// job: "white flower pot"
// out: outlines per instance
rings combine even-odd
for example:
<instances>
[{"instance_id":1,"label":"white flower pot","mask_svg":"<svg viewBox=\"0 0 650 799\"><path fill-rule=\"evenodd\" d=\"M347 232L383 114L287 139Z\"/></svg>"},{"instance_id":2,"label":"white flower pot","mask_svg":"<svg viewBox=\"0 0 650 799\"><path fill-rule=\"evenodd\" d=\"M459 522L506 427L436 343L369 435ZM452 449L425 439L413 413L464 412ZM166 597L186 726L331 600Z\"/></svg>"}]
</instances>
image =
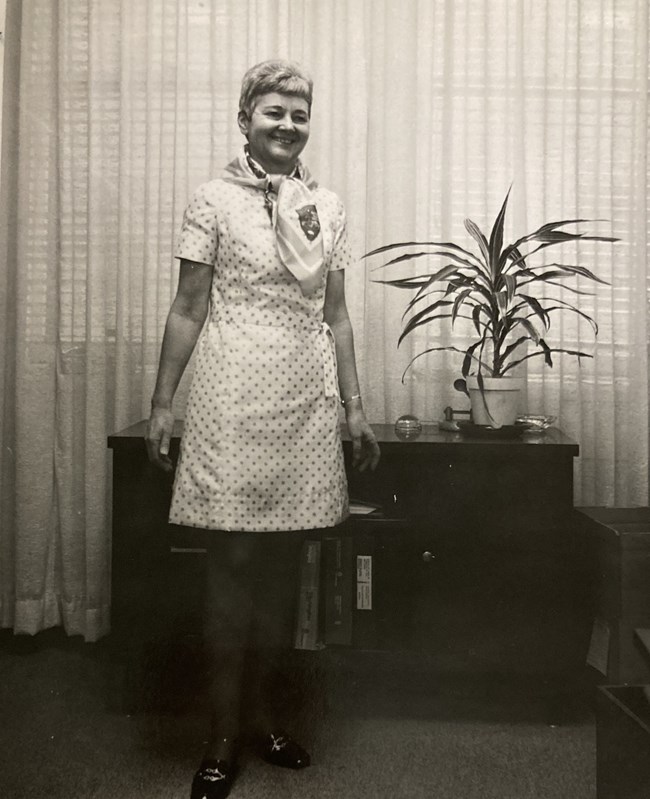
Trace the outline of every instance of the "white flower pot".
<instances>
[{"instance_id":1,"label":"white flower pot","mask_svg":"<svg viewBox=\"0 0 650 799\"><path fill-rule=\"evenodd\" d=\"M495 428L514 424L519 410L520 393L523 386L523 379L515 377L483 377L483 391L479 387L477 376L468 376L466 381L470 399L474 424L489 425Z\"/></svg>"}]
</instances>

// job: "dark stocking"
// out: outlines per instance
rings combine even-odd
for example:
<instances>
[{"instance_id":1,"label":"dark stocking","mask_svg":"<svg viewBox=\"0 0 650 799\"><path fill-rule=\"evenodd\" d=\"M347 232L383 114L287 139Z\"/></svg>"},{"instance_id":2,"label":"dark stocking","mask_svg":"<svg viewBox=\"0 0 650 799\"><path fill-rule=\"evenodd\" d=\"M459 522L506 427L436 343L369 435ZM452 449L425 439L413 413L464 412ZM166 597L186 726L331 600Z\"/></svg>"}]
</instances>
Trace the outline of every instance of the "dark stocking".
<instances>
[{"instance_id":1,"label":"dark stocking","mask_svg":"<svg viewBox=\"0 0 650 799\"><path fill-rule=\"evenodd\" d=\"M266 734L288 723L287 713L290 709L291 682L287 670L289 663L288 654L293 645L293 641L298 583L299 557L302 537L295 533L270 533L260 537L260 542L256 552L257 576L253 601L252 651L248 662L246 707L248 725L254 734Z\"/></svg>"},{"instance_id":2,"label":"dark stocking","mask_svg":"<svg viewBox=\"0 0 650 799\"><path fill-rule=\"evenodd\" d=\"M254 584L253 554L255 541L251 534L225 533L216 535L208 551L206 599L206 620L205 637L211 659L210 703L212 716L210 738L204 755L209 758L231 761L236 740L239 735L239 722L245 654L250 635L253 606Z\"/></svg>"}]
</instances>

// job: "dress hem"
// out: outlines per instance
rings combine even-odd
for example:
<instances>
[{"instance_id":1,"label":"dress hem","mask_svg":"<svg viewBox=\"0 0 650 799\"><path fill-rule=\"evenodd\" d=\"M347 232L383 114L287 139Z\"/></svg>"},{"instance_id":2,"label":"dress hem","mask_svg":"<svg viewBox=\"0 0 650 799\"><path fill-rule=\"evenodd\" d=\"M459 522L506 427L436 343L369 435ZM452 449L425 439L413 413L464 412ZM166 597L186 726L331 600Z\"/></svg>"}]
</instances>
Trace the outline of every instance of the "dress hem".
<instances>
[{"instance_id":1,"label":"dress hem","mask_svg":"<svg viewBox=\"0 0 650 799\"><path fill-rule=\"evenodd\" d=\"M323 524L306 527L254 527L256 528L204 526L187 521L179 522L170 517L168 521L175 526L203 530L207 532L242 533L277 533L304 532L333 529L341 525L351 516L349 512L343 515L339 521L328 524Z\"/></svg>"}]
</instances>

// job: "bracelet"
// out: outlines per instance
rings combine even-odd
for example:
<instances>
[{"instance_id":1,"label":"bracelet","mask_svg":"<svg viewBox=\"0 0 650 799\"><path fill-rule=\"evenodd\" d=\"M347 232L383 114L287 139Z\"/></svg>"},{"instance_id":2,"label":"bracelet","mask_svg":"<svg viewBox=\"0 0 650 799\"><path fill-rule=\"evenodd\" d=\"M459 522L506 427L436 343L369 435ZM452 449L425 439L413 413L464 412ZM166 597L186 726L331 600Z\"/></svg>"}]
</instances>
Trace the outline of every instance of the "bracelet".
<instances>
[{"instance_id":1,"label":"bracelet","mask_svg":"<svg viewBox=\"0 0 650 799\"><path fill-rule=\"evenodd\" d=\"M344 408L345 407L351 402L355 400L359 400L361 399L361 395L360 394L356 394L346 399L341 399L341 404Z\"/></svg>"}]
</instances>

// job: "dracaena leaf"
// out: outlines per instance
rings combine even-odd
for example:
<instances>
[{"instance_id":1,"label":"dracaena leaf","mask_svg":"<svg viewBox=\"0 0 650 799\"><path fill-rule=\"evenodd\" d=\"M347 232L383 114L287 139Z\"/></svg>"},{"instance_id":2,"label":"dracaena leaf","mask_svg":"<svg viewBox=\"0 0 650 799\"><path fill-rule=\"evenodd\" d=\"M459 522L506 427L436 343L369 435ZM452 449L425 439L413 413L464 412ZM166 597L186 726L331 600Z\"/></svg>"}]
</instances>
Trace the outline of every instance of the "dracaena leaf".
<instances>
[{"instance_id":1,"label":"dracaena leaf","mask_svg":"<svg viewBox=\"0 0 650 799\"><path fill-rule=\"evenodd\" d=\"M390 260L385 263L372 268L372 272L403 262L424 257L442 257L451 261L461 267L471 271L469 272L477 272L481 266L480 261L472 262L467 259L460 256L453 252L441 250L434 250L436 251L410 253L402 255Z\"/></svg>"},{"instance_id":2,"label":"dracaena leaf","mask_svg":"<svg viewBox=\"0 0 650 799\"><path fill-rule=\"evenodd\" d=\"M462 288L466 286L474 284L474 279L471 277L460 273L457 277L450 279L449 284L457 288Z\"/></svg>"},{"instance_id":3,"label":"dracaena leaf","mask_svg":"<svg viewBox=\"0 0 650 799\"><path fill-rule=\"evenodd\" d=\"M448 279L449 277L458 273L458 267L451 265L446 265L440 269L430 276L431 283Z\"/></svg>"},{"instance_id":4,"label":"dracaena leaf","mask_svg":"<svg viewBox=\"0 0 650 799\"><path fill-rule=\"evenodd\" d=\"M374 268L377 269L389 266L410 260L414 260L431 255L432 253L421 251L417 252L411 253L406 253L395 257L389 260L384 264Z\"/></svg>"},{"instance_id":5,"label":"dracaena leaf","mask_svg":"<svg viewBox=\"0 0 650 799\"><path fill-rule=\"evenodd\" d=\"M512 261L511 266L520 266L521 263L525 263L526 258L529 262L532 256L540 251L556 245L561 242L546 241L539 244L527 253L524 254L520 252L519 256ZM533 269L538 269L538 266L532 267L528 265L524 268Z\"/></svg>"},{"instance_id":6,"label":"dracaena leaf","mask_svg":"<svg viewBox=\"0 0 650 799\"><path fill-rule=\"evenodd\" d=\"M518 266L522 263L525 268L525 260L526 256L514 245L509 245L503 249L500 259L500 268L506 270L513 266ZM507 264L509 260L511 263Z\"/></svg>"},{"instance_id":7,"label":"dracaena leaf","mask_svg":"<svg viewBox=\"0 0 650 799\"><path fill-rule=\"evenodd\" d=\"M432 293L435 293L442 290L440 289L431 288L435 282L434 276L427 276L426 283L419 288L415 296L414 300L419 300L425 296L427 296Z\"/></svg>"},{"instance_id":8,"label":"dracaena leaf","mask_svg":"<svg viewBox=\"0 0 650 799\"><path fill-rule=\"evenodd\" d=\"M509 330L513 330L518 324L525 328L529 335L535 343L539 345L540 337L539 333L536 329L528 319L524 317L516 317L512 320L512 324Z\"/></svg>"},{"instance_id":9,"label":"dracaena leaf","mask_svg":"<svg viewBox=\"0 0 650 799\"><path fill-rule=\"evenodd\" d=\"M578 233L572 233L564 231L552 230L543 231L534 237L534 240L546 243L556 243L574 241L582 238L584 234Z\"/></svg>"},{"instance_id":10,"label":"dracaena leaf","mask_svg":"<svg viewBox=\"0 0 650 799\"><path fill-rule=\"evenodd\" d=\"M420 319L428 314L432 313L441 307L447 307L453 304L452 300L449 300L444 298L439 299L419 311L410 318L409 322L418 322Z\"/></svg>"},{"instance_id":11,"label":"dracaena leaf","mask_svg":"<svg viewBox=\"0 0 650 799\"><path fill-rule=\"evenodd\" d=\"M396 249L410 247L421 247L426 246L440 248L444 248L455 253L461 253L475 263L478 259L474 253L452 242L431 242L412 241L408 242L391 243L372 250L362 256L364 259Z\"/></svg>"},{"instance_id":12,"label":"dracaena leaf","mask_svg":"<svg viewBox=\"0 0 650 799\"><path fill-rule=\"evenodd\" d=\"M555 230L559 227L563 227L569 224L575 224L592 223L598 221L602 221L604 220L588 219L584 219L580 219L562 220L560 221L545 223L532 234L533 236L542 233Z\"/></svg>"},{"instance_id":13,"label":"dracaena leaf","mask_svg":"<svg viewBox=\"0 0 650 799\"><path fill-rule=\"evenodd\" d=\"M556 269L551 269L544 271L535 271L529 270L525 276L525 280L520 281L520 286L535 282L549 282L552 280L562 279L568 276L564 271Z\"/></svg>"},{"instance_id":14,"label":"dracaena leaf","mask_svg":"<svg viewBox=\"0 0 650 799\"><path fill-rule=\"evenodd\" d=\"M409 322L398 338L398 345L399 347L405 337L417 328L436 320L451 318L451 313L444 314L435 314L429 317L428 316L411 326ZM472 317L458 313L457 318L469 320Z\"/></svg>"},{"instance_id":15,"label":"dracaena leaf","mask_svg":"<svg viewBox=\"0 0 650 799\"><path fill-rule=\"evenodd\" d=\"M398 348L404 339L414 330L421 326L440 319L451 318L451 313L443 313L437 314L435 313L429 316L425 316L417 319L413 318L408 321L401 333L398 339Z\"/></svg>"},{"instance_id":16,"label":"dracaena leaf","mask_svg":"<svg viewBox=\"0 0 650 799\"><path fill-rule=\"evenodd\" d=\"M614 243L620 241L621 239L617 237L601 236L591 235L587 235L583 234L580 238L584 241L595 241L609 243Z\"/></svg>"},{"instance_id":17,"label":"dracaena leaf","mask_svg":"<svg viewBox=\"0 0 650 799\"><path fill-rule=\"evenodd\" d=\"M460 308L464 301L469 297L471 293L471 289L465 289L455 299L452 311L452 327L458 315Z\"/></svg>"},{"instance_id":18,"label":"dracaena leaf","mask_svg":"<svg viewBox=\"0 0 650 799\"><path fill-rule=\"evenodd\" d=\"M556 263L551 263L546 266L558 268L565 272L572 274L576 274L585 277L602 284L609 285L609 283L597 276L587 268L575 265L571 265Z\"/></svg>"},{"instance_id":19,"label":"dracaena leaf","mask_svg":"<svg viewBox=\"0 0 650 799\"><path fill-rule=\"evenodd\" d=\"M480 229L471 219L467 218L464 222L466 229L478 244L485 261L485 265L489 273L491 273L490 266L490 256L488 243L484 235Z\"/></svg>"},{"instance_id":20,"label":"dracaena leaf","mask_svg":"<svg viewBox=\"0 0 650 799\"><path fill-rule=\"evenodd\" d=\"M578 289L568 284L561 283L557 281L552 279L543 281L548 285L559 287L565 290L578 295L587 296L594 296L594 292L587 291ZM529 282L534 282L532 281L526 281Z\"/></svg>"},{"instance_id":21,"label":"dracaena leaf","mask_svg":"<svg viewBox=\"0 0 650 799\"><path fill-rule=\"evenodd\" d=\"M591 326L596 337L598 334L598 326L594 319L587 314L566 301L562 300L559 298L553 298L552 302L560 303L560 305L556 305L545 308L546 312L550 313L556 310L565 310L576 314L585 319Z\"/></svg>"},{"instance_id":22,"label":"dracaena leaf","mask_svg":"<svg viewBox=\"0 0 650 799\"><path fill-rule=\"evenodd\" d=\"M506 211L511 188L510 188L507 193L501 208L497 216L491 232L488 246L489 252L489 261L493 271L498 269L499 259L503 243L503 234Z\"/></svg>"},{"instance_id":23,"label":"dracaena leaf","mask_svg":"<svg viewBox=\"0 0 650 799\"><path fill-rule=\"evenodd\" d=\"M572 224L592 223L605 220L587 219L570 219L547 223L541 226L536 230L518 239L511 247L516 248L520 247L523 244L536 240L540 240L540 236L543 236L556 230L557 228Z\"/></svg>"},{"instance_id":24,"label":"dracaena leaf","mask_svg":"<svg viewBox=\"0 0 650 799\"><path fill-rule=\"evenodd\" d=\"M590 354L579 351L575 351L562 348L549 348L546 350L536 351L525 356L509 364L503 370L503 374L511 370L523 362L534 357L544 356L545 358L551 353L556 353L567 354L578 357L578 361L582 358L590 358L594 357Z\"/></svg>"},{"instance_id":25,"label":"dracaena leaf","mask_svg":"<svg viewBox=\"0 0 650 799\"><path fill-rule=\"evenodd\" d=\"M476 301L490 303L491 293L482 282L471 279L464 280L464 281L453 278L448 284L445 294L451 297L454 293L463 291L467 289L470 295L478 295Z\"/></svg>"},{"instance_id":26,"label":"dracaena leaf","mask_svg":"<svg viewBox=\"0 0 650 799\"><path fill-rule=\"evenodd\" d=\"M508 303L508 295L506 291L499 291L496 295L497 304L502 318L506 316Z\"/></svg>"},{"instance_id":27,"label":"dracaena leaf","mask_svg":"<svg viewBox=\"0 0 650 799\"><path fill-rule=\"evenodd\" d=\"M414 356L408 364L405 369L402 376L402 382L404 382L404 378L407 372L411 367L413 363L421 357L432 352L447 351L453 351L465 355L466 351L452 345L445 346L440 346L428 348ZM483 365L488 368L484 363Z\"/></svg>"},{"instance_id":28,"label":"dracaena leaf","mask_svg":"<svg viewBox=\"0 0 650 799\"><path fill-rule=\"evenodd\" d=\"M543 338L541 338L539 344L542 350L544 357L545 362L549 367L553 367L553 363L551 353L552 351L547 344Z\"/></svg>"},{"instance_id":29,"label":"dracaena leaf","mask_svg":"<svg viewBox=\"0 0 650 799\"><path fill-rule=\"evenodd\" d=\"M521 336L513 342L508 345L504 351L500 359L500 363L505 363L510 355L520 346L531 339L529 336Z\"/></svg>"},{"instance_id":30,"label":"dracaena leaf","mask_svg":"<svg viewBox=\"0 0 650 799\"><path fill-rule=\"evenodd\" d=\"M461 372L464 378L468 376L472 361L474 357L474 353L481 343L481 339L470 346L466 351L461 370Z\"/></svg>"},{"instance_id":31,"label":"dracaena leaf","mask_svg":"<svg viewBox=\"0 0 650 799\"><path fill-rule=\"evenodd\" d=\"M431 289L433 290L425 291L421 290L411 299L407 305L403 315L404 316L417 304L430 297L437 294L441 294L446 296L445 290L441 289Z\"/></svg>"},{"instance_id":32,"label":"dracaena leaf","mask_svg":"<svg viewBox=\"0 0 650 799\"><path fill-rule=\"evenodd\" d=\"M534 297L523 293L519 295L540 319L547 330L549 326L549 319L548 314L539 301Z\"/></svg>"},{"instance_id":33,"label":"dracaena leaf","mask_svg":"<svg viewBox=\"0 0 650 799\"><path fill-rule=\"evenodd\" d=\"M517 285L517 281L515 276L506 274L502 276L506 287L508 304L510 304L515 296Z\"/></svg>"},{"instance_id":34,"label":"dracaena leaf","mask_svg":"<svg viewBox=\"0 0 650 799\"><path fill-rule=\"evenodd\" d=\"M423 277L407 277L409 278L394 279L388 280L376 279L371 282L388 285L398 288L415 290L422 287L426 287L431 281L427 278Z\"/></svg>"},{"instance_id":35,"label":"dracaena leaf","mask_svg":"<svg viewBox=\"0 0 650 799\"><path fill-rule=\"evenodd\" d=\"M480 324L480 316L484 309L481 305L477 305L473 310L472 315L472 319L473 323L478 335L482 335Z\"/></svg>"}]
</instances>

